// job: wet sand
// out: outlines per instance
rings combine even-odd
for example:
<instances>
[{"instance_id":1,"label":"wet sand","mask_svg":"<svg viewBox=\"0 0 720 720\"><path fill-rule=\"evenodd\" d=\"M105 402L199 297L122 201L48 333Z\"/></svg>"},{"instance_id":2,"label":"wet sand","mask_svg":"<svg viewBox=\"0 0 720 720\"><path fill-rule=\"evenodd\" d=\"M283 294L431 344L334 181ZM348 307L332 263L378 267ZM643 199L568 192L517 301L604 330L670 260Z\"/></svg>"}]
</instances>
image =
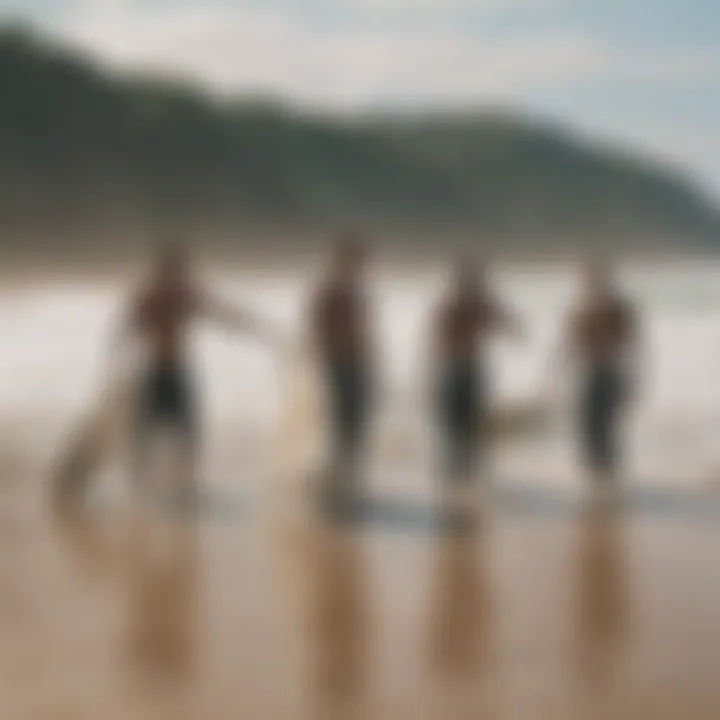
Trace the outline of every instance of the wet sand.
<instances>
[{"instance_id":1,"label":"wet sand","mask_svg":"<svg viewBox=\"0 0 720 720\"><path fill-rule=\"evenodd\" d=\"M510 720L717 718L720 700L717 670L720 665L720 529L716 522L680 515L669 517L623 511L601 515L578 511L555 516L495 510L473 536L438 535L430 526L407 527L381 523L346 529L307 514L276 512L271 503L226 503L225 512L207 510L194 520L112 502L81 514L54 512L44 501L41 481L17 458L4 464L0 512L0 717L12 720L180 720L362 718L506 718Z\"/></svg>"},{"instance_id":2,"label":"wet sand","mask_svg":"<svg viewBox=\"0 0 720 720\"><path fill-rule=\"evenodd\" d=\"M88 513L56 513L48 502L48 471L59 442L97 384L96 352L110 311L103 306L88 328L87 298L78 294L55 311L52 295L15 325L16 307L6 307L3 409L0 436L0 720L340 720L346 718L450 720L716 720L720 711L720 500L691 493L683 476L663 489L645 488L616 513L602 516L585 513L573 499L576 478L547 488L532 474L505 473L523 481L472 536L454 537L437 533L429 481L401 459L372 478L372 490L394 501L362 527L339 528L304 513L287 514L276 505L287 486L277 483L266 459L289 457L265 432L272 424L260 410L271 404L275 368L262 372L224 348L206 364L210 392L206 478L208 503L198 518L184 520L159 511L134 508L123 501L122 482L109 478L109 490ZM84 344L76 354L58 352L67 337ZM687 355L706 357L695 345L673 341ZM293 488L292 461L283 470ZM714 395L700 376L703 396ZM549 469L533 461L538 475Z\"/></svg>"}]
</instances>

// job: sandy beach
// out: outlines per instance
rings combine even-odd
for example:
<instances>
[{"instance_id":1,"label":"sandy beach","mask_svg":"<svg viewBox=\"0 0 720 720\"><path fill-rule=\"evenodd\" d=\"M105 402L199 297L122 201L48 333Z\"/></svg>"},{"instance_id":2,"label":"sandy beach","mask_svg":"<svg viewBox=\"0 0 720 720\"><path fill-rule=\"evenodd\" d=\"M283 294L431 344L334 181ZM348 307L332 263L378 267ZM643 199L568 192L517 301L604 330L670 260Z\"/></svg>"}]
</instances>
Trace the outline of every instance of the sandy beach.
<instances>
[{"instance_id":1,"label":"sandy beach","mask_svg":"<svg viewBox=\"0 0 720 720\"><path fill-rule=\"evenodd\" d=\"M576 512L554 516L496 510L473 537L441 536L430 525L380 522L347 529L305 516L292 518L234 496L220 498L195 520L180 520L161 512L104 506L84 515L54 515L26 476L3 474L0 630L0 715L14 720L117 719L334 718L458 717L525 718L716 718L720 696L715 675L720 658L717 612L720 596L717 563L720 539L716 520L681 512L670 517L627 510L602 516Z\"/></svg>"},{"instance_id":2,"label":"sandy beach","mask_svg":"<svg viewBox=\"0 0 720 720\"><path fill-rule=\"evenodd\" d=\"M260 349L202 335L199 367L207 384L203 506L198 517L185 518L128 503L123 475L115 469L96 478L97 491L86 513L57 513L48 501L51 470L68 432L101 386L102 339L117 305L117 293L90 288L44 289L4 298L0 304L2 441L0 450L0 717L10 720L315 720L319 718L440 718L672 720L715 720L719 706L720 502L692 455L714 432L710 371L714 304L697 314L692 303L697 284L691 279L664 304L655 302L654 341L667 352L655 387L672 386L651 396L651 433L632 449L644 463L630 476L621 507L602 516L582 510L581 482L567 448L534 444L499 449L496 503L474 535L459 537L440 532L427 454L375 460L367 484L376 501L362 522L351 527L332 526L311 512L285 513L281 481L302 489L305 479L286 464L279 480L281 392L277 383L278 367ZM663 449L664 409L676 407L696 419L699 436ZM538 376L527 359L511 361L501 383L518 393ZM418 307L409 292L385 306L388 327ZM290 324L295 295L277 306L244 283L245 297L258 299ZM403 377L409 329L392 350L395 378ZM530 306L539 291L529 287L518 303ZM653 473L673 453L666 475ZM668 470L684 466L694 470L683 477ZM692 358L679 351L695 342ZM700 369L687 375L691 359Z\"/></svg>"}]
</instances>

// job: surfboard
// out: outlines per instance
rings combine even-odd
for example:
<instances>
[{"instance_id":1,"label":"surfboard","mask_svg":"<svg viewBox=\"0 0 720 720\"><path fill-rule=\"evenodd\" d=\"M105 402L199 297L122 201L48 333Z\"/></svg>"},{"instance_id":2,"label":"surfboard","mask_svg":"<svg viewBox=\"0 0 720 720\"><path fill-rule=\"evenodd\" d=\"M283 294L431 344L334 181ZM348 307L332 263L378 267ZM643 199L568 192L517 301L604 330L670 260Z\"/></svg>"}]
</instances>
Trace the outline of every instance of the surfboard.
<instances>
[{"instance_id":1,"label":"surfboard","mask_svg":"<svg viewBox=\"0 0 720 720\"><path fill-rule=\"evenodd\" d=\"M277 489L284 495L294 495L296 491L310 492L320 484L329 459L331 422L320 364L312 351L304 347L283 361L281 375L281 400L278 453L280 482ZM84 496L94 478L110 463L129 452L132 418L137 397L137 378L141 361L137 358L112 379L83 415L65 443L59 458L53 480L53 490L57 499L74 500ZM540 401L529 400L497 407L491 414L484 434L494 443L526 436L543 428L550 414L548 406ZM406 458L419 451L426 439L415 431L409 417L407 423L395 421L393 430L374 434L369 452L381 462L399 454Z\"/></svg>"},{"instance_id":2,"label":"surfboard","mask_svg":"<svg viewBox=\"0 0 720 720\"><path fill-rule=\"evenodd\" d=\"M304 350L289 359L285 366L281 394L282 401L279 455L282 463L281 472L285 480L298 487L306 487L316 481L323 472L330 453L330 439L331 422L326 391L317 357L310 350ZM380 462L403 460L418 454L427 444L427 420L432 425L432 408L422 400L400 413L391 400L379 398L367 453ZM537 436L549 432L557 419L555 409L541 397L532 397L499 404L492 410L477 442L505 443Z\"/></svg>"},{"instance_id":3,"label":"surfboard","mask_svg":"<svg viewBox=\"0 0 720 720\"><path fill-rule=\"evenodd\" d=\"M62 502L72 502L84 497L93 479L105 465L128 451L132 415L136 400L136 373L134 368L127 368L108 382L99 396L84 413L76 426L65 441L57 462L52 484L55 499Z\"/></svg>"},{"instance_id":4,"label":"surfboard","mask_svg":"<svg viewBox=\"0 0 720 720\"><path fill-rule=\"evenodd\" d=\"M555 414L549 403L541 398L529 398L497 405L491 410L482 433L492 443L509 442L515 440L536 436L548 430L555 419Z\"/></svg>"},{"instance_id":5,"label":"surfboard","mask_svg":"<svg viewBox=\"0 0 720 720\"><path fill-rule=\"evenodd\" d=\"M319 481L319 474L326 465L329 451L329 423L325 390L317 358L311 350L303 347L285 361L282 371L280 396L281 400L278 457L280 461L279 472L282 491L308 490Z\"/></svg>"}]
</instances>

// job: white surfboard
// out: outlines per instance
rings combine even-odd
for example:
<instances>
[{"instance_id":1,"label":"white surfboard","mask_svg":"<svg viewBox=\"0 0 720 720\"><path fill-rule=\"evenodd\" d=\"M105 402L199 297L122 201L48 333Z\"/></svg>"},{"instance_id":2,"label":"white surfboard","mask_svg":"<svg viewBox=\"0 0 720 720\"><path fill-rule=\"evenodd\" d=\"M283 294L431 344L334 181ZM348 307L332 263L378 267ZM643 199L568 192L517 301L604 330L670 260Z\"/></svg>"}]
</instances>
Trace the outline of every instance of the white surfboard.
<instances>
[{"instance_id":1,"label":"white surfboard","mask_svg":"<svg viewBox=\"0 0 720 720\"><path fill-rule=\"evenodd\" d=\"M278 457L281 461L280 474L284 479L283 488L308 489L321 475L329 458L331 421L329 414L325 387L317 359L311 351L305 350L297 354L286 363L282 385L282 401ZM418 423L417 412L423 414L431 422L432 409L422 402L406 412L398 412L386 402L380 404L378 417L374 417L374 426L368 453L381 463L406 459L419 454L428 441L421 429L427 424ZM556 413L549 402L539 397L503 403L493 408L478 441L486 437L491 444L505 443L537 436L549 431L553 426Z\"/></svg>"},{"instance_id":2,"label":"white surfboard","mask_svg":"<svg viewBox=\"0 0 720 720\"><path fill-rule=\"evenodd\" d=\"M502 443L532 437L544 432L550 427L554 417L553 409L547 401L541 398L528 398L499 405L492 409L487 420L486 426L483 430L491 443Z\"/></svg>"},{"instance_id":3,"label":"white surfboard","mask_svg":"<svg viewBox=\"0 0 720 720\"><path fill-rule=\"evenodd\" d=\"M330 448L329 429L326 395L317 359L310 350L302 349L287 360L282 371L280 421L277 457L279 462L280 492L309 491L318 480L318 475L325 466Z\"/></svg>"},{"instance_id":4,"label":"white surfboard","mask_svg":"<svg viewBox=\"0 0 720 720\"><path fill-rule=\"evenodd\" d=\"M110 380L100 395L92 404L70 435L66 445L62 450L53 480L53 491L57 500L70 501L82 498L93 480L107 465L129 451L129 442L133 414L137 397L137 367L126 369Z\"/></svg>"}]
</instances>

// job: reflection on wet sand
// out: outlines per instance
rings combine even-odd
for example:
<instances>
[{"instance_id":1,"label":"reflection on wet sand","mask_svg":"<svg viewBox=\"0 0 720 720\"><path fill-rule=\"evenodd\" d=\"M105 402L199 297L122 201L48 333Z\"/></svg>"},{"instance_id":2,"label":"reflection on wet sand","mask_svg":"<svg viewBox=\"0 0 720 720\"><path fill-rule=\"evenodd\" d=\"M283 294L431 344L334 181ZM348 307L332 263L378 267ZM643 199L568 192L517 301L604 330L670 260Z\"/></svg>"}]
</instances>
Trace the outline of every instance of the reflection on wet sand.
<instances>
[{"instance_id":1,"label":"reflection on wet sand","mask_svg":"<svg viewBox=\"0 0 720 720\"><path fill-rule=\"evenodd\" d=\"M431 650L432 668L438 675L449 679L466 680L476 679L487 670L493 660L492 651L493 611L491 580L489 576L489 538L470 536L451 536L439 538L436 552L433 589L433 611L431 615Z\"/></svg>"},{"instance_id":2,"label":"reflection on wet sand","mask_svg":"<svg viewBox=\"0 0 720 720\"><path fill-rule=\"evenodd\" d=\"M371 635L368 615L365 564L361 535L337 522L326 519L318 514L304 519L301 526L293 526L291 534L283 535L280 550L283 555L283 570L294 574L300 582L294 586L294 603L301 599L305 601L299 617L303 630L304 654L307 664L307 680L313 719L355 717L364 706L367 690L368 643Z\"/></svg>"},{"instance_id":3,"label":"reflection on wet sand","mask_svg":"<svg viewBox=\"0 0 720 720\"><path fill-rule=\"evenodd\" d=\"M578 682L579 712L588 718L614 716L618 710L610 705L615 695L611 691L622 677L622 658L627 647L630 618L630 593L627 574L627 549L624 538L624 521L619 513L611 509L588 509L578 521L576 586L574 594L577 612L577 623L574 647Z\"/></svg>"},{"instance_id":4,"label":"reflection on wet sand","mask_svg":"<svg viewBox=\"0 0 720 720\"><path fill-rule=\"evenodd\" d=\"M328 716L358 702L363 695L366 667L366 643L368 638L362 556L358 538L348 535L338 534L319 548L317 559L316 593L311 626L315 638L314 645L315 659L312 666L321 707L325 707Z\"/></svg>"},{"instance_id":5,"label":"reflection on wet sand","mask_svg":"<svg viewBox=\"0 0 720 720\"><path fill-rule=\"evenodd\" d=\"M429 679L435 689L428 699L425 710L429 717L481 717L491 719L498 716L496 623L497 619L493 578L493 535L489 510L475 487L467 486L460 492L444 493L440 507L443 519L441 532L433 541L429 569L428 661ZM445 478L441 486L444 491L457 488Z\"/></svg>"},{"instance_id":6,"label":"reflection on wet sand","mask_svg":"<svg viewBox=\"0 0 720 720\"><path fill-rule=\"evenodd\" d=\"M65 548L78 566L85 577L100 581L117 580L125 565L127 551L124 534L121 530L118 537L118 528L101 519L72 508L57 506L53 512L54 527Z\"/></svg>"},{"instance_id":7,"label":"reflection on wet sand","mask_svg":"<svg viewBox=\"0 0 720 720\"><path fill-rule=\"evenodd\" d=\"M127 574L128 608L127 655L133 675L146 683L187 688L192 682L196 671L195 662L197 654L198 554L196 529L186 522L179 521L169 527L149 527L145 524L136 525L132 541Z\"/></svg>"},{"instance_id":8,"label":"reflection on wet sand","mask_svg":"<svg viewBox=\"0 0 720 720\"><path fill-rule=\"evenodd\" d=\"M615 511L587 510L579 521L577 544L577 577L576 598L578 614L578 632L577 637L578 667L588 685L600 687L611 679L613 674L619 671L619 663L629 626L629 589L625 565L627 552L624 540L623 518Z\"/></svg>"},{"instance_id":9,"label":"reflection on wet sand","mask_svg":"<svg viewBox=\"0 0 720 720\"><path fill-rule=\"evenodd\" d=\"M203 515L191 522L149 510L139 514L122 511L57 515L53 527L28 505L17 519L18 532L4 535L6 551L0 566L2 642L0 646L0 717L15 720L58 720L84 717L106 720L222 720L239 716L269 720L310 720L486 718L576 720L670 720L679 717L715 720L718 697L715 673L720 656L716 630L720 587L712 570L718 544L716 527L641 520L626 512L585 513L572 518L518 518L495 508L473 531L424 528L421 534L389 519L343 524L314 517L277 522L258 511L254 523L215 523L215 515Z\"/></svg>"},{"instance_id":10,"label":"reflection on wet sand","mask_svg":"<svg viewBox=\"0 0 720 720\"><path fill-rule=\"evenodd\" d=\"M199 563L197 527L188 521L137 513L117 524L109 523L107 518L96 518L84 513L65 510L56 514L56 526L67 548L89 577L106 581L122 599L119 642L115 652L126 695L150 710L150 717L192 718L195 693L198 619Z\"/></svg>"}]
</instances>

